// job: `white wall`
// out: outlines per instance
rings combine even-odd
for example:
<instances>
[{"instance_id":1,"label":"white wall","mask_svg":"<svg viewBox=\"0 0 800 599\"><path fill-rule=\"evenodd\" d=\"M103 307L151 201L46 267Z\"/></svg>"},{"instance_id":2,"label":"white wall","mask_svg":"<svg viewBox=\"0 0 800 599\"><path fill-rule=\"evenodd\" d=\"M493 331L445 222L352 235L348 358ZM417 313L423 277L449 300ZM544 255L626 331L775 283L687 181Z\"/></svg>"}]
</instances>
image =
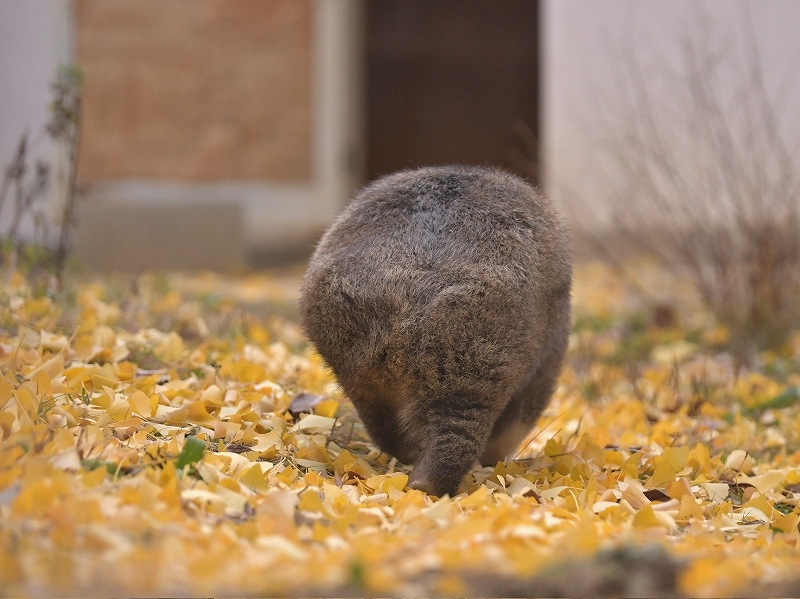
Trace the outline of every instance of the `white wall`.
<instances>
[{"instance_id":1,"label":"white wall","mask_svg":"<svg viewBox=\"0 0 800 599\"><path fill-rule=\"evenodd\" d=\"M749 12L763 65L767 87L773 92L785 81L791 84L800 77L800 2L793 0L748 1L712 0L701 2L694 0L543 0L543 128L546 189L558 201L565 201L568 187L586 201L598 204L603 202L598 161L604 149L595 138L598 121L603 118L592 98L598 89L608 99L621 91L614 88L613 73L619 69L612 56L626 48L633 48L638 61L647 66L660 57L676 65L680 58L679 41L696 21L699 9L710 15L720 39L741 39L742 11ZM794 139L800 131L800 83L791 87L786 99L782 127L788 138Z\"/></svg>"},{"instance_id":2,"label":"white wall","mask_svg":"<svg viewBox=\"0 0 800 599\"><path fill-rule=\"evenodd\" d=\"M4 169L14 156L21 134L27 129L34 144L34 155L53 162L55 152L42 130L48 118L48 105L51 100L50 84L54 79L59 65L71 62L72 50L70 35L68 0L2 0L0 4L0 165ZM6 227L11 215L11 207L6 205L0 218L0 226Z\"/></svg>"}]
</instances>

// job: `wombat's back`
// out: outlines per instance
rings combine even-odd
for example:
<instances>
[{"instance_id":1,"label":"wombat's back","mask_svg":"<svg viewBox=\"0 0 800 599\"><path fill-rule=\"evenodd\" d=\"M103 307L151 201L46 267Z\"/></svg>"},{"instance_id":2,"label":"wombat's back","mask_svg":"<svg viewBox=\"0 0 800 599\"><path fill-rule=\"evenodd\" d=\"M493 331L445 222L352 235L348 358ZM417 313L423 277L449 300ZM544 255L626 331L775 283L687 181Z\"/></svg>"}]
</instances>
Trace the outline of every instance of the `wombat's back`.
<instances>
[{"instance_id":1,"label":"wombat's back","mask_svg":"<svg viewBox=\"0 0 800 599\"><path fill-rule=\"evenodd\" d=\"M425 443L425 423L441 416L441 404L458 405L453 418L474 421L468 428L487 428L483 443L513 394L526 384L544 356L547 345L565 345L569 317L570 261L565 233L547 201L524 181L501 171L477 168L447 167L401 172L378 180L360 192L326 232L313 255L306 276L301 303L303 327L356 405L374 440L386 451L410 460Z\"/></svg>"}]
</instances>

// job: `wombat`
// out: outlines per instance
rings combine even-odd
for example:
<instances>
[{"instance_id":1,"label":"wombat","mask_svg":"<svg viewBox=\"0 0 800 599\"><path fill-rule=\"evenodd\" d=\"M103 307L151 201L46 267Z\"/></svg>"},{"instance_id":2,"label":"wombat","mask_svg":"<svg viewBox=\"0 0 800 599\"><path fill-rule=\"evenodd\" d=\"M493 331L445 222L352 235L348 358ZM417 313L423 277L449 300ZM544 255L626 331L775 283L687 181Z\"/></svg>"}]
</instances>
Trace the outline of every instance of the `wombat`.
<instances>
[{"instance_id":1,"label":"wombat","mask_svg":"<svg viewBox=\"0 0 800 599\"><path fill-rule=\"evenodd\" d=\"M374 181L357 194L320 239L305 275L300 306L303 327L355 406L372 440L379 448L404 463L416 463L408 485L433 495L454 494L476 460L489 466L514 454L551 398L566 348L570 324L571 261L566 232L550 203L524 180L498 169L454 166L425 168L395 173Z\"/></svg>"}]
</instances>

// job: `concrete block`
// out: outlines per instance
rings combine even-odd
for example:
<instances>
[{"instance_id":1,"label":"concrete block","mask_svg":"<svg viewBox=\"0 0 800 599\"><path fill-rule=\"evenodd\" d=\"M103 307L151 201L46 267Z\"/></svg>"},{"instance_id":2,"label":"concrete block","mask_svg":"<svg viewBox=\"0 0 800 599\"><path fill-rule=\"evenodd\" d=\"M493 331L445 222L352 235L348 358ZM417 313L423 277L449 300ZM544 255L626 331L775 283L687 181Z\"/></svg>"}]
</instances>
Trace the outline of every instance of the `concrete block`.
<instances>
[{"instance_id":1,"label":"concrete block","mask_svg":"<svg viewBox=\"0 0 800 599\"><path fill-rule=\"evenodd\" d=\"M75 236L74 253L79 261L91 269L135 272L146 269L175 270L205 270L228 271L245 266L246 254L241 209L234 203L199 204L194 206L147 203L99 202L85 202L80 208Z\"/></svg>"}]
</instances>

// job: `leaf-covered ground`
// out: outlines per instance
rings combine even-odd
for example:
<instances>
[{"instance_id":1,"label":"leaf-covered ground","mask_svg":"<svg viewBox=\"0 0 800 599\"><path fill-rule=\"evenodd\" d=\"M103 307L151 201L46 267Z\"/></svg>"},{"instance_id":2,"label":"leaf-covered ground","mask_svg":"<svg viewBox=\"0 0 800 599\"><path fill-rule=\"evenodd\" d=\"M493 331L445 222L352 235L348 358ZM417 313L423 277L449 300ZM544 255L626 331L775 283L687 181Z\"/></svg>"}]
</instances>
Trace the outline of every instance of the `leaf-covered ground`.
<instances>
[{"instance_id":1,"label":"leaf-covered ground","mask_svg":"<svg viewBox=\"0 0 800 599\"><path fill-rule=\"evenodd\" d=\"M638 268L638 277L653 294L645 298L610 269L593 263L576 270L574 331L568 361L554 399L516 460L471 472L457 497L433 498L405 487L410 469L374 449L352 408L292 320L299 273L233 278L198 276L112 278L79 284L56 299L30 287L21 276L9 277L0 297L0 585L1 595L358 595L726 595L797 590L800 504L800 334L784 352L760 354L750 366L740 366L725 350L728 335L695 302L685 283L650 267Z\"/></svg>"}]
</instances>

